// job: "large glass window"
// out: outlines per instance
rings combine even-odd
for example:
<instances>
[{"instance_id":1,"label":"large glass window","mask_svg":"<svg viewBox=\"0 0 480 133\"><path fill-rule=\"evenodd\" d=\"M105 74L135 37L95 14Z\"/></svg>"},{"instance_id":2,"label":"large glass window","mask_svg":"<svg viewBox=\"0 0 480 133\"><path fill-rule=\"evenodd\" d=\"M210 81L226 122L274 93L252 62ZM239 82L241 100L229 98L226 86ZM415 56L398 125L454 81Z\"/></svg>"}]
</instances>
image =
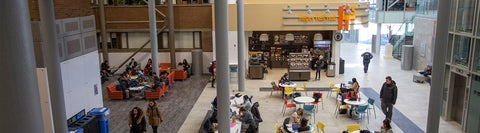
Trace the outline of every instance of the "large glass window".
<instances>
[{"instance_id":1,"label":"large glass window","mask_svg":"<svg viewBox=\"0 0 480 133\"><path fill-rule=\"evenodd\" d=\"M454 31L455 23L454 19L455 17L456 9L457 5L456 7L457 0L453 0L451 1L451 5L450 18L451 18L449 24L450 22L449 27L449 31Z\"/></svg>"},{"instance_id":2,"label":"large glass window","mask_svg":"<svg viewBox=\"0 0 480 133\"><path fill-rule=\"evenodd\" d=\"M447 55L445 60L447 60L445 61L451 63L452 55L451 57L452 53L451 55L452 52L453 38L454 40L453 35L454 34L449 34L447 48L447 53L446 53Z\"/></svg>"},{"instance_id":3,"label":"large glass window","mask_svg":"<svg viewBox=\"0 0 480 133\"><path fill-rule=\"evenodd\" d=\"M480 72L480 39L477 39L476 42L475 46L474 59L474 64L473 71L475 71Z\"/></svg>"},{"instance_id":4,"label":"large glass window","mask_svg":"<svg viewBox=\"0 0 480 133\"><path fill-rule=\"evenodd\" d=\"M416 5L417 6L416 11L417 14L422 14L426 15L435 16L437 15L438 1L439 0L417 0ZM410 7L412 6L408 6L406 7Z\"/></svg>"},{"instance_id":5,"label":"large glass window","mask_svg":"<svg viewBox=\"0 0 480 133\"><path fill-rule=\"evenodd\" d=\"M469 55L470 47L471 43L471 39L467 37L461 36L455 36L454 50L453 53L453 63L464 67L468 67Z\"/></svg>"},{"instance_id":6,"label":"large glass window","mask_svg":"<svg viewBox=\"0 0 480 133\"><path fill-rule=\"evenodd\" d=\"M459 0L458 3L458 8L456 22L456 30L459 32L465 32L472 33L473 29L473 21L475 17L474 15L475 9L475 4L476 0Z\"/></svg>"},{"instance_id":7,"label":"large glass window","mask_svg":"<svg viewBox=\"0 0 480 133\"><path fill-rule=\"evenodd\" d=\"M175 48L201 48L201 39L200 32L196 31L197 32L187 31L178 31L176 32L175 33ZM162 41L161 48L168 48L168 33L166 32L162 34ZM160 44L159 45L160 47Z\"/></svg>"}]
</instances>

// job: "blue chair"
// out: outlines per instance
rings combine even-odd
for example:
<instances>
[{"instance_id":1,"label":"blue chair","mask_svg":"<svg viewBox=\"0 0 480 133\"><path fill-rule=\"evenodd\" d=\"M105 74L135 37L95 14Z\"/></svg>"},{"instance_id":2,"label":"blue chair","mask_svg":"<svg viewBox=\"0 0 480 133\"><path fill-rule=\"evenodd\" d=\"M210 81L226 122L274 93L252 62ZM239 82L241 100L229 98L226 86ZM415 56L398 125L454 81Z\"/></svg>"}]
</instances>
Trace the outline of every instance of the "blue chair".
<instances>
[{"instance_id":1,"label":"blue chair","mask_svg":"<svg viewBox=\"0 0 480 133\"><path fill-rule=\"evenodd\" d=\"M367 110L369 106L368 104L366 105L361 105L356 107L356 111L359 115L360 114L362 120L363 118L363 117L366 113L367 115L367 123L369 123L369 113L368 115Z\"/></svg>"},{"instance_id":2,"label":"blue chair","mask_svg":"<svg viewBox=\"0 0 480 133\"><path fill-rule=\"evenodd\" d=\"M375 118L376 118L376 113L374 104L375 100L371 98L369 98L368 101L369 106L367 111L370 115L370 110L373 109Z\"/></svg>"},{"instance_id":3,"label":"blue chair","mask_svg":"<svg viewBox=\"0 0 480 133\"><path fill-rule=\"evenodd\" d=\"M315 123L315 115L314 108L315 110L315 105L304 105L303 108L303 112L310 115L310 117L312 113L313 115L314 121Z\"/></svg>"}]
</instances>

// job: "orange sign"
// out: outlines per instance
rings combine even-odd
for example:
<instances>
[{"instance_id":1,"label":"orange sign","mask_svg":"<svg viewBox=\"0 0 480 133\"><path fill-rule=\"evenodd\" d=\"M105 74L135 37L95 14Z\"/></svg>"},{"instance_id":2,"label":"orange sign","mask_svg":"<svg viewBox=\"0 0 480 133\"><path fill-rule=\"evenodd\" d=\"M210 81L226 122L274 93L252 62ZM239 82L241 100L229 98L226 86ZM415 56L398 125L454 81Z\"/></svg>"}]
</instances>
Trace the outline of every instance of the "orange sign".
<instances>
[{"instance_id":1,"label":"orange sign","mask_svg":"<svg viewBox=\"0 0 480 133\"><path fill-rule=\"evenodd\" d=\"M356 19L356 8L355 6L351 6L351 7L347 5L348 6L339 6L338 9L338 17L339 15L338 24L338 30L348 30L349 28L349 24L350 20L352 20Z\"/></svg>"}]
</instances>

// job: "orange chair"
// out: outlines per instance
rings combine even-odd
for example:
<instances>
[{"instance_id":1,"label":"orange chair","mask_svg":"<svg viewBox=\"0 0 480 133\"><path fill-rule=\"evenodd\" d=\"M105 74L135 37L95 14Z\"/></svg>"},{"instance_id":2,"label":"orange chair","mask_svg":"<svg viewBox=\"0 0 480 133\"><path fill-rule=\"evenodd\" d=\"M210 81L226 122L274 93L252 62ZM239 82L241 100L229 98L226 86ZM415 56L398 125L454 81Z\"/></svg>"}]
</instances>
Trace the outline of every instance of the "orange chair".
<instances>
[{"instance_id":1,"label":"orange chair","mask_svg":"<svg viewBox=\"0 0 480 133\"><path fill-rule=\"evenodd\" d=\"M107 88L107 92L109 99L116 99L121 100L123 99L123 95L122 91L116 89L116 84L114 83L110 83L112 84L107 85L106 90Z\"/></svg>"},{"instance_id":2,"label":"orange chair","mask_svg":"<svg viewBox=\"0 0 480 133\"><path fill-rule=\"evenodd\" d=\"M157 91L147 90L145 92L145 99L149 100L154 99L159 99L160 97L164 95L164 94L168 88L167 84L166 86L165 83L162 83L162 87L159 86L156 90Z\"/></svg>"},{"instance_id":3,"label":"orange chair","mask_svg":"<svg viewBox=\"0 0 480 133\"><path fill-rule=\"evenodd\" d=\"M173 73L174 71L174 80L184 80L186 79L188 75L186 71L177 69L172 69L171 73L172 72Z\"/></svg>"},{"instance_id":4,"label":"orange chair","mask_svg":"<svg viewBox=\"0 0 480 133\"><path fill-rule=\"evenodd\" d=\"M159 70L160 72L167 71L167 73L170 67L171 67L171 63L160 63L159 66Z\"/></svg>"},{"instance_id":5,"label":"orange chair","mask_svg":"<svg viewBox=\"0 0 480 133\"><path fill-rule=\"evenodd\" d=\"M296 104L290 103L288 103L286 97L285 96L283 97L284 105L282 110L283 116L285 113L286 108L296 108Z\"/></svg>"},{"instance_id":6,"label":"orange chair","mask_svg":"<svg viewBox=\"0 0 480 133\"><path fill-rule=\"evenodd\" d=\"M169 85L173 84L175 79L175 71L171 71L173 72L169 73L169 75L167 76L169 80Z\"/></svg>"}]
</instances>

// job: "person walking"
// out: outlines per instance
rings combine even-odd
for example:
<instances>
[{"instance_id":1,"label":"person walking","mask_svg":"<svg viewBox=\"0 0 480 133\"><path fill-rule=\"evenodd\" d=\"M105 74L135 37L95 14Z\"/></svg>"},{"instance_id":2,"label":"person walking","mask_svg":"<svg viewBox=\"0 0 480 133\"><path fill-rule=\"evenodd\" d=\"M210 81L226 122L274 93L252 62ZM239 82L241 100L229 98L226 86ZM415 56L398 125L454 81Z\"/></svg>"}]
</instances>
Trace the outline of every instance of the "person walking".
<instances>
[{"instance_id":1,"label":"person walking","mask_svg":"<svg viewBox=\"0 0 480 133\"><path fill-rule=\"evenodd\" d=\"M387 119L392 120L392 117L393 105L395 105L397 97L397 89L398 91L396 84L389 75L386 77L386 81L382 86L382 87L380 91L380 95L381 107L383 112L386 116Z\"/></svg>"},{"instance_id":2,"label":"person walking","mask_svg":"<svg viewBox=\"0 0 480 133\"><path fill-rule=\"evenodd\" d=\"M129 113L128 119L129 121L130 133L146 133L146 124L143 112L139 107L134 107Z\"/></svg>"},{"instance_id":3,"label":"person walking","mask_svg":"<svg viewBox=\"0 0 480 133\"><path fill-rule=\"evenodd\" d=\"M318 80L320 80L321 74L322 73L320 73L322 68L324 67L324 63L323 59L319 59L318 61L317 59L316 66L316 74L315 79L316 81L318 76Z\"/></svg>"},{"instance_id":4,"label":"person walking","mask_svg":"<svg viewBox=\"0 0 480 133\"><path fill-rule=\"evenodd\" d=\"M212 82L211 87L214 88L215 88L214 83L215 85L216 73L216 66L215 61L212 61L211 65L209 69L210 72L212 77L211 76Z\"/></svg>"},{"instance_id":5,"label":"person walking","mask_svg":"<svg viewBox=\"0 0 480 133\"><path fill-rule=\"evenodd\" d=\"M363 59L364 71L364 73L367 73L370 61L373 57L373 54L367 51L369 50L367 48L366 52L365 52L361 55Z\"/></svg>"},{"instance_id":6,"label":"person walking","mask_svg":"<svg viewBox=\"0 0 480 133\"><path fill-rule=\"evenodd\" d=\"M151 126L153 130L153 133L157 133L158 126L163 122L163 118L162 120L160 109L158 107L157 103L155 101L151 100L148 105L147 112L146 114L148 118L148 122Z\"/></svg>"}]
</instances>

